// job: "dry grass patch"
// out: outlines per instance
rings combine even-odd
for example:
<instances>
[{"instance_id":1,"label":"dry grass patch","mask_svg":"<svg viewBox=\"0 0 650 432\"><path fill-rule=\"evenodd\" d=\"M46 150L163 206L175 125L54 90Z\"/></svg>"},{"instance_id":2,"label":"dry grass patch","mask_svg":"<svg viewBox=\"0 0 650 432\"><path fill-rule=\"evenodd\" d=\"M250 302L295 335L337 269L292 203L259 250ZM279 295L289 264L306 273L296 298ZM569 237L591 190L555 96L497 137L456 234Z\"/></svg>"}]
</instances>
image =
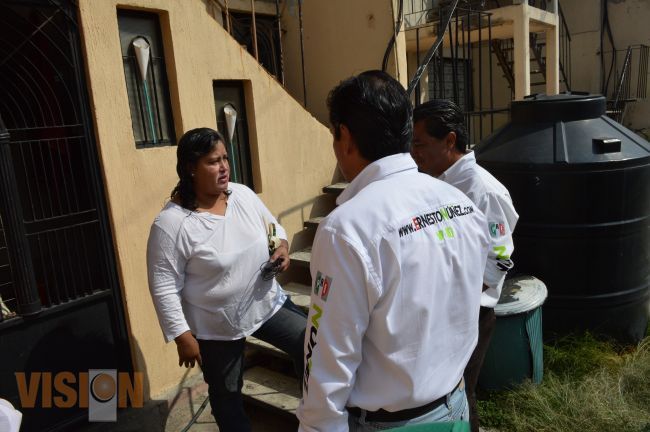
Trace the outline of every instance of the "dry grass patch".
<instances>
[{"instance_id":1,"label":"dry grass patch","mask_svg":"<svg viewBox=\"0 0 650 432\"><path fill-rule=\"evenodd\" d=\"M573 432L577 431L592 432L610 431L625 432L650 432L650 336L633 349L622 348L610 343L600 341L589 335L566 338L552 346L545 346L545 375L543 383L537 386L527 383L511 391L486 394L479 403L482 426L515 432Z\"/></svg>"}]
</instances>

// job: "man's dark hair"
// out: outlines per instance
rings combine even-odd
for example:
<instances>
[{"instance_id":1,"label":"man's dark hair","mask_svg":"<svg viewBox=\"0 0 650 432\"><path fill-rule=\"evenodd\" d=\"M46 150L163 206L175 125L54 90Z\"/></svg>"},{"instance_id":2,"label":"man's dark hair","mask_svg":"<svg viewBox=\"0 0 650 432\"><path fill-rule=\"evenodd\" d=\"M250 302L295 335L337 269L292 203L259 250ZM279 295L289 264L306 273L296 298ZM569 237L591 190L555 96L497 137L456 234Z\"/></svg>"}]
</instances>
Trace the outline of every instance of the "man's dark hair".
<instances>
[{"instance_id":1,"label":"man's dark hair","mask_svg":"<svg viewBox=\"0 0 650 432\"><path fill-rule=\"evenodd\" d=\"M334 129L335 138L340 138L340 126L345 125L349 130L363 158L371 162L390 155L409 152L413 129L412 120L412 109L410 101L402 85L386 73L374 70L367 71L343 81L329 93L327 103L329 110L329 120Z\"/></svg>"},{"instance_id":2,"label":"man's dark hair","mask_svg":"<svg viewBox=\"0 0 650 432\"><path fill-rule=\"evenodd\" d=\"M441 139L445 138L447 134L453 131L456 135L456 148L460 153L465 153L468 139L467 129L465 124L463 112L453 101L445 99L433 99L416 107L413 112L413 122L416 123L424 119L427 133L434 138Z\"/></svg>"}]
</instances>

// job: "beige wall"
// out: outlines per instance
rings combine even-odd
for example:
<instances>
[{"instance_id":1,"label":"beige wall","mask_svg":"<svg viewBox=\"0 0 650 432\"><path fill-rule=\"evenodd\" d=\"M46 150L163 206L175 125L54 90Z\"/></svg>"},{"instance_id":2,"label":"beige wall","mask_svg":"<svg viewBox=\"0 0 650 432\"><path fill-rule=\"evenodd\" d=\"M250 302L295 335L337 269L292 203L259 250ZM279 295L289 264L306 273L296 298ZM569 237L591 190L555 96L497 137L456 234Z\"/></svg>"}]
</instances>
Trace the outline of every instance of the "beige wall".
<instances>
[{"instance_id":1,"label":"beige wall","mask_svg":"<svg viewBox=\"0 0 650 432\"><path fill-rule=\"evenodd\" d=\"M164 204L175 181L175 146L135 149L120 48L116 11L118 7L145 9L158 12L160 16L177 135L193 127L216 126L212 82L217 79L249 79L247 98L254 167L261 191L260 196L274 214L282 214L281 222L292 236L301 230L303 220L309 217L314 199L331 179L335 168L329 131L308 113L246 52L239 46L211 16L211 2L199 0L79 0L79 11L93 116L111 219L114 242L136 370L146 372L149 395L154 397L180 383L184 370L178 368L174 343L164 345L147 287L145 256L146 242L151 222Z\"/></svg>"},{"instance_id":2,"label":"beige wall","mask_svg":"<svg viewBox=\"0 0 650 432\"><path fill-rule=\"evenodd\" d=\"M601 68L599 51L600 47L601 0L561 0L561 5L565 15L572 38L571 50L572 54L572 80L574 89L596 93L600 93ZM617 50L624 49L630 45L641 44L650 45L650 28L647 24L650 20L650 1L644 0L608 0L610 22ZM605 53L612 50L605 37Z\"/></svg>"},{"instance_id":3,"label":"beige wall","mask_svg":"<svg viewBox=\"0 0 650 432\"><path fill-rule=\"evenodd\" d=\"M391 0L332 0L324 1L311 0L303 2L304 55L307 96L307 109L324 124L328 124L328 114L326 104L326 98L330 90L342 80L352 75L371 69L381 69L383 57L394 28L393 9ZM285 75L287 89L298 101L303 102L303 86L301 66L299 18L297 4L297 0L283 2L282 16ZM391 57L387 71L406 85L406 60L403 35L399 35L397 51L400 65L399 74L395 64L395 51Z\"/></svg>"},{"instance_id":4,"label":"beige wall","mask_svg":"<svg viewBox=\"0 0 650 432\"><path fill-rule=\"evenodd\" d=\"M206 0L206 7L213 9L211 14L217 22L223 25L223 14L225 11L225 0ZM276 16L276 9L275 2L264 1L256 0L254 5L256 14ZM250 0L228 0L228 10L235 12L252 12L251 2Z\"/></svg>"}]
</instances>

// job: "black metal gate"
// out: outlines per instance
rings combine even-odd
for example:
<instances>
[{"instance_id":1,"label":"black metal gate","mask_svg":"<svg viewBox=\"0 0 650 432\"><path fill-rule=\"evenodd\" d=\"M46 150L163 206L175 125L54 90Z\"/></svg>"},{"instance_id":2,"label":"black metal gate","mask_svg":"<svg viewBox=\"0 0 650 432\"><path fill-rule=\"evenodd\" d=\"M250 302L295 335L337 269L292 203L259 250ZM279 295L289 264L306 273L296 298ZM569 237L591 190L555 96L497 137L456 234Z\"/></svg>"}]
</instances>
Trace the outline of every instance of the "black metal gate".
<instances>
[{"instance_id":1,"label":"black metal gate","mask_svg":"<svg viewBox=\"0 0 650 432\"><path fill-rule=\"evenodd\" d=\"M100 176L80 49L76 6L69 0L0 0L0 114L9 133L10 156L13 175L6 186L14 189L19 202L4 203L17 207L18 219L4 218L4 226L0 225L0 347L0 394L20 406L14 372L65 371L76 373L96 368L130 370L130 357ZM42 408L43 400L38 400L35 408L24 408L24 430L55 430L86 415L83 409ZM24 249L13 247L7 233L23 232ZM17 277L20 267L30 269L33 275L30 282Z\"/></svg>"}]
</instances>

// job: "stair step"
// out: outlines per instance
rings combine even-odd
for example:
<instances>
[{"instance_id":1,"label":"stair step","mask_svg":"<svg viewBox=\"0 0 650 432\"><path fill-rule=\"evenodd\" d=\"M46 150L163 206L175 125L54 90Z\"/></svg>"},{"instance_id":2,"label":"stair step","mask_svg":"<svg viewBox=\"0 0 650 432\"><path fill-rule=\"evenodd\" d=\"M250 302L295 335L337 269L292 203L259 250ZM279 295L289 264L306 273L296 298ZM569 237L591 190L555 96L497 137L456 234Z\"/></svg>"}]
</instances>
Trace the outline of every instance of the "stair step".
<instances>
[{"instance_id":1,"label":"stair step","mask_svg":"<svg viewBox=\"0 0 650 432\"><path fill-rule=\"evenodd\" d=\"M310 305L310 295L311 287L306 285L293 282L283 285L283 290L290 296L293 303L307 312ZM247 345L255 350L265 354L284 359L289 359L288 355L283 351L266 342L249 335L246 339Z\"/></svg>"},{"instance_id":2,"label":"stair step","mask_svg":"<svg viewBox=\"0 0 650 432\"><path fill-rule=\"evenodd\" d=\"M294 304L308 311L310 304L310 294L311 288L310 286L293 282L289 282L283 286L284 291L291 296L291 299Z\"/></svg>"},{"instance_id":3,"label":"stair step","mask_svg":"<svg viewBox=\"0 0 650 432\"><path fill-rule=\"evenodd\" d=\"M309 267L311 256L311 246L307 247L307 248L294 252L289 255L292 263L293 264L304 267Z\"/></svg>"},{"instance_id":4,"label":"stair step","mask_svg":"<svg viewBox=\"0 0 650 432\"><path fill-rule=\"evenodd\" d=\"M544 81L540 81L542 82L533 82L529 85L531 86L535 86L544 85L547 83Z\"/></svg>"},{"instance_id":5,"label":"stair step","mask_svg":"<svg viewBox=\"0 0 650 432\"><path fill-rule=\"evenodd\" d=\"M342 192L347 186L350 183L346 182L341 182L326 186L323 189L324 194L325 193L338 194Z\"/></svg>"},{"instance_id":6,"label":"stair step","mask_svg":"<svg viewBox=\"0 0 650 432\"><path fill-rule=\"evenodd\" d=\"M293 417L299 404L300 398L299 382L294 378L282 374L259 366L251 368L244 372L244 381L242 392L245 399L251 402L273 410L280 414Z\"/></svg>"},{"instance_id":7,"label":"stair step","mask_svg":"<svg viewBox=\"0 0 650 432\"><path fill-rule=\"evenodd\" d=\"M307 228L317 228L319 224L324 218L324 216L318 216L320 217L315 217L308 220L304 222L304 227Z\"/></svg>"},{"instance_id":8,"label":"stair step","mask_svg":"<svg viewBox=\"0 0 650 432\"><path fill-rule=\"evenodd\" d=\"M311 293L311 286L299 283L294 282L290 282L283 285L283 289L288 293L292 295L301 296L305 296L310 297Z\"/></svg>"},{"instance_id":9,"label":"stair step","mask_svg":"<svg viewBox=\"0 0 650 432\"><path fill-rule=\"evenodd\" d=\"M288 360L290 360L289 356L285 352L274 346L264 341L249 335L246 339L247 346L261 353Z\"/></svg>"}]
</instances>

